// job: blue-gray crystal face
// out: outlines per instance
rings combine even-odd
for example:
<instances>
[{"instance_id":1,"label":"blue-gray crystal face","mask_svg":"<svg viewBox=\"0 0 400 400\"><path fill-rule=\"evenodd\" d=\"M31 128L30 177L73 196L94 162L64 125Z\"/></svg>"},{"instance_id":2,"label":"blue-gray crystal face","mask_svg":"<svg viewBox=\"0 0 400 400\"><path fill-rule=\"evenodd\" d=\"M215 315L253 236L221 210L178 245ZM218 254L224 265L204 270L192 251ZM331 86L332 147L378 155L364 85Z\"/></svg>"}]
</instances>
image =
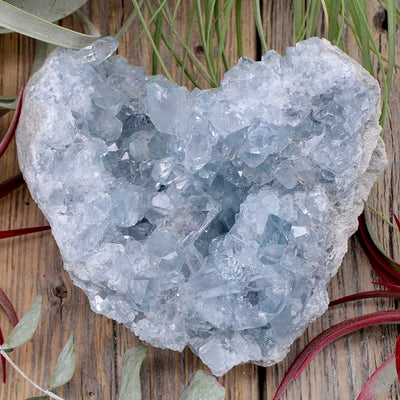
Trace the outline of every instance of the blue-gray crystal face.
<instances>
[{"instance_id":1,"label":"blue-gray crystal face","mask_svg":"<svg viewBox=\"0 0 400 400\"><path fill-rule=\"evenodd\" d=\"M113 39L106 38L79 52L58 49L28 84L17 138L20 164L33 196L50 222L65 263L75 283L87 293L93 310L127 325L142 339L156 346L180 351L188 344L218 376L237 364L249 361L268 366L282 359L293 341L327 306L326 285L339 266L346 250L347 240L357 227L357 220L372 184L383 168L385 157L379 134L379 88L375 80L355 62L327 41L313 38L288 49L285 58L271 51L259 63L244 58L224 76L219 89L190 91L171 83L162 76L146 77L143 68L130 66L121 56L110 56L117 46Z\"/></svg>"}]
</instances>

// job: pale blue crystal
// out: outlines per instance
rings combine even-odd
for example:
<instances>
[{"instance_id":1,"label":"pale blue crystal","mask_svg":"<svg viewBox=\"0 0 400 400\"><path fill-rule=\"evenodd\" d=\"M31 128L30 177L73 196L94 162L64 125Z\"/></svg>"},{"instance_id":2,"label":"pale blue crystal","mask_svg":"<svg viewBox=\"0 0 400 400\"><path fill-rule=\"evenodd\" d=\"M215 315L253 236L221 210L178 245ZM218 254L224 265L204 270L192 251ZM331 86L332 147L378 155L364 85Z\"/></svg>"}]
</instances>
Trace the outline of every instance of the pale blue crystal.
<instances>
[{"instance_id":1,"label":"pale blue crystal","mask_svg":"<svg viewBox=\"0 0 400 400\"><path fill-rule=\"evenodd\" d=\"M116 48L116 39L105 38L80 51L57 49L27 86L17 137L20 165L32 194L48 219L68 270L77 285L87 292L93 310L125 324L143 339L154 345L181 351L188 344L218 376L241 362L252 361L262 365L270 365L282 359L293 341L327 306L326 285L339 266L346 249L348 237L357 228L357 218L374 180L382 170L385 158L379 132L379 88L375 80L356 63L327 41L314 38L297 44L284 58L271 50L258 63L244 57L226 74L219 89L189 91L160 76L146 78L144 68L130 66L121 56L110 56Z\"/></svg>"}]
</instances>

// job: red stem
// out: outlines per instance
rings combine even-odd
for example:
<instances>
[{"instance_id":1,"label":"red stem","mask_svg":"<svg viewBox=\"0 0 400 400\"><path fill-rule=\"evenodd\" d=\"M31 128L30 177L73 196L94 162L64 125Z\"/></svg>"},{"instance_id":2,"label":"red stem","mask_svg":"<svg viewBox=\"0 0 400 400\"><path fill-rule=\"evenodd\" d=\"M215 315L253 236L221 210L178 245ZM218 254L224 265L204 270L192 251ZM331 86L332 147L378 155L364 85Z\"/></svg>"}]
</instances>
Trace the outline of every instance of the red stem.
<instances>
[{"instance_id":1,"label":"red stem","mask_svg":"<svg viewBox=\"0 0 400 400\"><path fill-rule=\"evenodd\" d=\"M11 322L14 327L16 326L18 322L18 318L15 310L11 302L7 296L1 288L0 289L0 305L4 310L9 318Z\"/></svg>"},{"instance_id":2,"label":"red stem","mask_svg":"<svg viewBox=\"0 0 400 400\"><path fill-rule=\"evenodd\" d=\"M49 230L52 228L49 226L41 226L39 227L35 227L25 228L10 230L0 231L0 239L3 239L18 236L44 231Z\"/></svg>"},{"instance_id":3,"label":"red stem","mask_svg":"<svg viewBox=\"0 0 400 400\"><path fill-rule=\"evenodd\" d=\"M278 399L292 380L296 379L312 360L319 351L334 341L345 335L365 327L386 323L400 323L400 311L382 311L352 318L341 322L332 326L321 333L310 342L297 357L289 368L276 393L275 392L274 400Z\"/></svg>"},{"instance_id":4,"label":"red stem","mask_svg":"<svg viewBox=\"0 0 400 400\"><path fill-rule=\"evenodd\" d=\"M11 123L5 135L0 143L0 157L1 157L7 148L11 140L15 134L19 119L21 111L24 88L22 88L20 94L19 98L13 118Z\"/></svg>"},{"instance_id":5,"label":"red stem","mask_svg":"<svg viewBox=\"0 0 400 400\"><path fill-rule=\"evenodd\" d=\"M379 277L385 282L400 283L400 274L394 270L393 265L400 268L400 264L397 263L393 260L382 254L380 250L378 249L370 236L365 220L364 213L359 218L359 232L358 230L361 245L362 245L371 265Z\"/></svg>"},{"instance_id":6,"label":"red stem","mask_svg":"<svg viewBox=\"0 0 400 400\"><path fill-rule=\"evenodd\" d=\"M24 184L24 180L22 174L18 174L18 175L7 180L1 183L0 184L0 199L6 196L11 193L22 185Z\"/></svg>"},{"instance_id":7,"label":"red stem","mask_svg":"<svg viewBox=\"0 0 400 400\"><path fill-rule=\"evenodd\" d=\"M352 301L371 298L381 297L396 298L400 298L400 291L394 292L395 291L381 290L373 290L371 291L366 291L350 295L334 300L329 303L329 307Z\"/></svg>"},{"instance_id":8,"label":"red stem","mask_svg":"<svg viewBox=\"0 0 400 400\"><path fill-rule=\"evenodd\" d=\"M397 338L396 342L395 351L395 356L396 370L399 382L400 382L400 334Z\"/></svg>"},{"instance_id":9,"label":"red stem","mask_svg":"<svg viewBox=\"0 0 400 400\"><path fill-rule=\"evenodd\" d=\"M6 361L3 355L0 356L1 364L2 374L2 378L4 385L6 382ZM4 339L3 334L1 328L0 329L0 344L1 346L4 342Z\"/></svg>"}]
</instances>

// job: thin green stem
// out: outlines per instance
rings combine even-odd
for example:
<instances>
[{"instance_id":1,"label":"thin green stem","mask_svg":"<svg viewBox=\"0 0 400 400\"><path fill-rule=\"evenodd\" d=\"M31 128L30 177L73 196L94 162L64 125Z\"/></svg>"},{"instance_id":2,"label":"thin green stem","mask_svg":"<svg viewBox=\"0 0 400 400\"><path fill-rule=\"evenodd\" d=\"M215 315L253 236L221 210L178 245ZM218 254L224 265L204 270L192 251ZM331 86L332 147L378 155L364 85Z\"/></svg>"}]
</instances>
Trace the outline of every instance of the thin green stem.
<instances>
[{"instance_id":1,"label":"thin green stem","mask_svg":"<svg viewBox=\"0 0 400 400\"><path fill-rule=\"evenodd\" d=\"M51 398L57 400L65 400L54 393L45 389L41 387L29 378L13 361L8 355L5 351L0 348L0 353L15 370L26 380L33 386L37 389Z\"/></svg>"},{"instance_id":2,"label":"thin green stem","mask_svg":"<svg viewBox=\"0 0 400 400\"><path fill-rule=\"evenodd\" d=\"M266 53L268 51L268 47L265 39L262 19L261 12L260 0L253 0L254 9L255 15L256 29L257 27L258 34L263 50Z\"/></svg>"},{"instance_id":3,"label":"thin green stem","mask_svg":"<svg viewBox=\"0 0 400 400\"><path fill-rule=\"evenodd\" d=\"M392 223L380 213L374 208L371 205L367 204L368 209L371 211L382 220L391 227L393 228L394 226L394 224Z\"/></svg>"},{"instance_id":4,"label":"thin green stem","mask_svg":"<svg viewBox=\"0 0 400 400\"><path fill-rule=\"evenodd\" d=\"M205 58L208 71L213 81L215 81L214 82L215 87L217 82L214 67L211 62L210 54L208 45L206 39L204 25L201 5L201 1L200 0L196 0L196 10L198 22L199 31Z\"/></svg>"},{"instance_id":5,"label":"thin green stem","mask_svg":"<svg viewBox=\"0 0 400 400\"><path fill-rule=\"evenodd\" d=\"M237 49L239 58L244 56L243 55L243 34L242 17L241 19L242 13L242 0L236 0L235 7L236 30L237 45Z\"/></svg>"},{"instance_id":6,"label":"thin green stem","mask_svg":"<svg viewBox=\"0 0 400 400\"><path fill-rule=\"evenodd\" d=\"M160 44L161 40L162 30L163 17L161 13L158 13L155 22L154 42L157 49L160 49ZM152 74L155 75L157 74L157 70L159 62L158 57L157 58L155 54L153 51L152 62Z\"/></svg>"},{"instance_id":7,"label":"thin green stem","mask_svg":"<svg viewBox=\"0 0 400 400\"><path fill-rule=\"evenodd\" d=\"M186 64L188 57L188 50L193 28L195 17L195 7L192 6L191 12L190 13L188 25L188 29L186 35L185 42L184 40L185 45L183 50L182 67L182 71L180 80L181 86L183 83L183 73L186 66Z\"/></svg>"},{"instance_id":8,"label":"thin green stem","mask_svg":"<svg viewBox=\"0 0 400 400\"><path fill-rule=\"evenodd\" d=\"M212 88L217 86L215 82L209 74L206 68L201 64L197 58L190 49L189 47L183 40L179 34L176 30L169 16L168 11L163 9L162 11L164 16L165 16L166 20L174 34L177 38L180 44L187 52L187 56L192 63L200 74L208 83ZM149 9L151 13L151 6L152 5L148 4ZM148 3L148 1L145 2Z\"/></svg>"},{"instance_id":9,"label":"thin green stem","mask_svg":"<svg viewBox=\"0 0 400 400\"><path fill-rule=\"evenodd\" d=\"M137 0L132 0L133 5L141 22L147 36L152 46L154 52L158 58L161 66L165 73L168 79L172 82L173 82L173 80L156 46L153 39L151 34L144 19L143 15L141 11L138 3Z\"/></svg>"},{"instance_id":10,"label":"thin green stem","mask_svg":"<svg viewBox=\"0 0 400 400\"><path fill-rule=\"evenodd\" d=\"M388 57L388 61L386 77L386 89L384 95L384 99L381 117L380 122L383 129L386 121L387 108L389 102L390 92L392 82L393 72L395 63L396 41L396 13L397 9L395 0L387 0L388 29L388 48L389 52Z\"/></svg>"},{"instance_id":11,"label":"thin green stem","mask_svg":"<svg viewBox=\"0 0 400 400\"><path fill-rule=\"evenodd\" d=\"M217 70L219 73L221 66L221 61L224 62L225 69L228 70L229 66L227 60L224 61L224 54L225 40L230 17L234 2L234 0L230 0L225 2L225 6L226 8L224 15L222 28L217 36L218 38L218 45L217 66Z\"/></svg>"},{"instance_id":12,"label":"thin green stem","mask_svg":"<svg viewBox=\"0 0 400 400\"><path fill-rule=\"evenodd\" d=\"M167 0L163 0L163 3L159 2L160 4L156 11L151 13L151 17L149 21L146 24L148 28L151 26L151 25L156 19L160 12L166 4ZM144 34L146 33L144 29L143 29L136 38L133 44L134 45L139 42L139 41ZM140 3L142 4L146 1L146 4L148 7L148 3L146 0L141 0L143 1Z\"/></svg>"}]
</instances>

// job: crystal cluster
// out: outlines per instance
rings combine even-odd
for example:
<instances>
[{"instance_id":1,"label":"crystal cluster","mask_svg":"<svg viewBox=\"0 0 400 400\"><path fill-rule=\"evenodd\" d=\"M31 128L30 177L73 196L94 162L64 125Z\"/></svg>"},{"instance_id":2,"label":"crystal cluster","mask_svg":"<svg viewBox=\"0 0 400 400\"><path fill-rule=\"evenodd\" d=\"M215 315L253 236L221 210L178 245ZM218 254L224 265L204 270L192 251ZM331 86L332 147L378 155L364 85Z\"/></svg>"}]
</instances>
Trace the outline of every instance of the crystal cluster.
<instances>
[{"instance_id":1,"label":"crystal cluster","mask_svg":"<svg viewBox=\"0 0 400 400\"><path fill-rule=\"evenodd\" d=\"M181 351L187 344L218 376L240 363L250 361L263 365L270 365L282 359L293 341L327 306L326 285L339 266L369 190L386 163L383 146L379 134L379 88L376 81L355 62L327 41L315 38L299 43L283 57L270 50L259 63L243 57L225 76L219 89L189 91L170 82L162 76L145 76L144 68L131 66L120 56L110 56L118 44L113 38L104 38L88 48L77 51L57 49L28 84L17 139L20 164L33 197L49 220L65 264L75 283L87 293L93 310L125 324L141 338L155 346Z\"/></svg>"}]
</instances>

